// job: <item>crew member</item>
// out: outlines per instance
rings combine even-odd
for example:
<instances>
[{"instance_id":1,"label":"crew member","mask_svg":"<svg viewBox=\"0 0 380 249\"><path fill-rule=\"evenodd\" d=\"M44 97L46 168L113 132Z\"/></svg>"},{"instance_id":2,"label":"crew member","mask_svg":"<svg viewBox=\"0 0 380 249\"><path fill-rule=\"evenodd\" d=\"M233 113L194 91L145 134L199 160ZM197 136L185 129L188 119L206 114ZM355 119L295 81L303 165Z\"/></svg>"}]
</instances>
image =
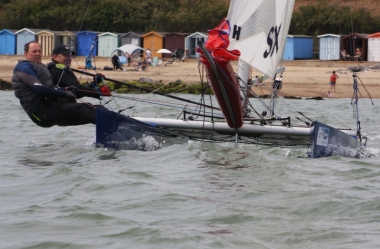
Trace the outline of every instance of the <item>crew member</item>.
<instances>
[{"instance_id":1,"label":"crew member","mask_svg":"<svg viewBox=\"0 0 380 249\"><path fill-rule=\"evenodd\" d=\"M73 72L70 68L71 64L71 57L70 59L71 52L69 48L65 45L61 44L56 46L53 51L52 62L48 63L47 66L52 76L52 80L54 85L58 87L67 87L74 86L76 89L76 97L81 98L85 96L100 99L101 93L94 88L80 84L77 78ZM109 96L112 94L105 94L107 95L101 94L105 96ZM99 74L100 77L104 77L105 75ZM101 78L98 78L99 83L101 82Z\"/></svg>"},{"instance_id":2,"label":"crew member","mask_svg":"<svg viewBox=\"0 0 380 249\"><path fill-rule=\"evenodd\" d=\"M45 65L41 63L41 46L37 41L32 41L24 45L24 55L26 59L19 62L14 69L14 73L12 79L12 87L17 98L19 98L21 105L33 122L42 127L50 127L56 125L62 126L81 125L90 123L95 124L96 118L95 107L84 103L67 102L66 99L75 99L75 94L67 88L57 89L52 82L51 74Z\"/></svg>"}]
</instances>

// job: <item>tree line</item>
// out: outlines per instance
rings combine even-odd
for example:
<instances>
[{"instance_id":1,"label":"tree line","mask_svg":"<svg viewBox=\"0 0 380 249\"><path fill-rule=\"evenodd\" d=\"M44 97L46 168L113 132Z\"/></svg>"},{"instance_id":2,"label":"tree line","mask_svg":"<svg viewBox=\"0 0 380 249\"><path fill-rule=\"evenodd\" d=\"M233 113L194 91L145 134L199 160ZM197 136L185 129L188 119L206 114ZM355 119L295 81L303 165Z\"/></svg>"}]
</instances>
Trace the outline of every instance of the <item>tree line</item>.
<instances>
[{"instance_id":1,"label":"tree line","mask_svg":"<svg viewBox=\"0 0 380 249\"><path fill-rule=\"evenodd\" d=\"M0 28L14 29L18 30L24 28L37 28L41 29L79 31L87 30L105 32L125 33L130 31L139 32L159 31L192 33L197 31L204 32L216 26L228 13L228 1L214 0L147 0L141 1L135 0L15 0L0 0ZM314 4L306 5L293 12L289 33L316 36L329 33L340 34L348 34L353 32L362 33L372 33L380 31L380 18L371 16L369 12L364 9L353 10L346 6L340 6L336 4L331 4L326 0L319 0Z\"/></svg>"},{"instance_id":2,"label":"tree line","mask_svg":"<svg viewBox=\"0 0 380 249\"><path fill-rule=\"evenodd\" d=\"M316 36L329 33L346 35L352 33L358 33L369 34L377 32L380 32L380 16L373 17L368 10L363 8L359 9L352 9L348 6L342 6L338 4L332 4L326 0L318 0L316 4L310 4L299 8L297 11L293 12L291 23L289 30L289 34L302 34L316 37Z\"/></svg>"},{"instance_id":3,"label":"tree line","mask_svg":"<svg viewBox=\"0 0 380 249\"><path fill-rule=\"evenodd\" d=\"M136 0L26 0L0 0L0 27L11 29L34 28L49 29L55 31L59 30L80 31L87 30L103 32L110 31L108 32L125 33L130 31L139 32L159 31L178 32L194 32L199 31L203 32L218 24L227 14L228 8L226 1L214 0L146 0L142 1Z\"/></svg>"}]
</instances>

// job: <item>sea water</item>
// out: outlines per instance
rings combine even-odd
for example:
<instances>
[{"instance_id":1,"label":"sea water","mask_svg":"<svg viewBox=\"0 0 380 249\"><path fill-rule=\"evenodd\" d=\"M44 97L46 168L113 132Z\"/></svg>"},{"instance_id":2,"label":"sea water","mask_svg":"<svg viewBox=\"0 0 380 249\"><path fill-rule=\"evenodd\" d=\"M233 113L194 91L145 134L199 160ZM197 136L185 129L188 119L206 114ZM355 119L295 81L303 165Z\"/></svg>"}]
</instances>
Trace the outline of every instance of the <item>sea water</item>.
<instances>
[{"instance_id":1,"label":"sea water","mask_svg":"<svg viewBox=\"0 0 380 249\"><path fill-rule=\"evenodd\" d=\"M154 151L109 150L93 146L95 129L94 125L44 128L37 127L26 115L11 91L1 92L0 152L0 248L275 248L332 248L380 248L380 101L376 100L373 106L368 99L360 100L360 118L363 135L368 135L367 156L356 158L337 156L319 159L306 159L306 149L268 148L251 145L240 145L238 149L231 144L193 142L173 145ZM328 123L340 128L356 128L350 99L306 100L279 100L278 111L283 113L300 111L310 119ZM162 106L115 98L110 104L114 110L135 106L124 113L129 115L151 117L177 117L181 111L170 107L170 100L152 95L139 95L140 98L162 101L166 105ZM195 101L199 100L199 95L177 95ZM307 119L297 113L300 119Z\"/></svg>"}]
</instances>

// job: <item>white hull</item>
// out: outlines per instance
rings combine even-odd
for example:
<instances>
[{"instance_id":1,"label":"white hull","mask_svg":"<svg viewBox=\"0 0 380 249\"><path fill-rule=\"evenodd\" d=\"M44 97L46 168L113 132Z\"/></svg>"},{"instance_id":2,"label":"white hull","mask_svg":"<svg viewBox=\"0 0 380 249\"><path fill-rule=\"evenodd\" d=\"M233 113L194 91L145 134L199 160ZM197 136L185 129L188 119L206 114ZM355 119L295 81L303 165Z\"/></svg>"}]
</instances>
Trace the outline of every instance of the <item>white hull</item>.
<instances>
[{"instance_id":1,"label":"white hull","mask_svg":"<svg viewBox=\"0 0 380 249\"><path fill-rule=\"evenodd\" d=\"M187 121L170 119L152 118L137 117L133 117L133 118L145 123L155 124L159 127L170 129L170 128L177 129L183 129L204 130L213 131L221 133L229 133L234 134L237 132L239 135L252 136L265 134L276 135L308 136L312 135L314 131L314 127L299 127L277 126L271 125L249 124L245 123L242 127L236 130L228 126L227 123L218 122L210 123L212 122L194 121ZM344 132L352 136L356 136L355 131L349 130L341 130Z\"/></svg>"}]
</instances>

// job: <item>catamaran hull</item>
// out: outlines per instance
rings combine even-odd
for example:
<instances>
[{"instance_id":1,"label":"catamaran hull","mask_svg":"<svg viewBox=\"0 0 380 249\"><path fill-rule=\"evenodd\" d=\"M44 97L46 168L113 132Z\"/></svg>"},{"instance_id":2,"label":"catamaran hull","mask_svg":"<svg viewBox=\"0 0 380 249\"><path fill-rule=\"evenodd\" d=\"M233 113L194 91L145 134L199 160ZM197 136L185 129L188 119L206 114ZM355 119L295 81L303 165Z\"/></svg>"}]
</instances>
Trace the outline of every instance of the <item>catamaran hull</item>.
<instances>
[{"instance_id":1,"label":"catamaran hull","mask_svg":"<svg viewBox=\"0 0 380 249\"><path fill-rule=\"evenodd\" d=\"M254 124L244 124L238 129L231 128L227 123L208 122L198 121L188 121L168 119L134 117L134 119L138 120L145 123L152 124L156 126L164 128L185 129L191 129L200 130L213 131L225 134L231 134L235 135L237 133L242 136L256 136L264 134L289 135L302 136L309 136L313 134L313 128L307 127L298 127L276 126Z\"/></svg>"},{"instance_id":2,"label":"catamaran hull","mask_svg":"<svg viewBox=\"0 0 380 249\"><path fill-rule=\"evenodd\" d=\"M350 130L348 134L340 130L319 122L314 122L313 128L315 129L313 131L312 142L313 140L310 157L314 158L318 158L331 156L335 153L339 154L339 150L356 149L363 145L357 138L356 132Z\"/></svg>"},{"instance_id":3,"label":"catamaran hull","mask_svg":"<svg viewBox=\"0 0 380 249\"><path fill-rule=\"evenodd\" d=\"M101 144L105 147L120 149L120 144L127 143L136 138L136 136L142 137L148 134L161 138L165 137L164 141L172 141L175 143L182 143L187 142L187 138L206 141L211 141L234 142L236 133L238 134L238 143L290 146L312 147L309 156L313 158L317 158L331 156L334 146L346 147L355 149L359 147L360 143L356 138L356 133L351 130L340 130L318 122L314 123L313 127L293 127L244 123L239 129L230 128L226 122L211 122L191 120L186 121L182 120L170 119L136 117L132 118L109 111L103 108L97 108L96 143ZM273 144L267 141L282 141L282 144Z\"/></svg>"}]
</instances>

